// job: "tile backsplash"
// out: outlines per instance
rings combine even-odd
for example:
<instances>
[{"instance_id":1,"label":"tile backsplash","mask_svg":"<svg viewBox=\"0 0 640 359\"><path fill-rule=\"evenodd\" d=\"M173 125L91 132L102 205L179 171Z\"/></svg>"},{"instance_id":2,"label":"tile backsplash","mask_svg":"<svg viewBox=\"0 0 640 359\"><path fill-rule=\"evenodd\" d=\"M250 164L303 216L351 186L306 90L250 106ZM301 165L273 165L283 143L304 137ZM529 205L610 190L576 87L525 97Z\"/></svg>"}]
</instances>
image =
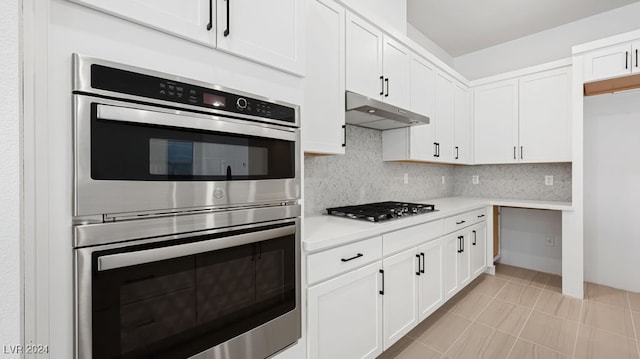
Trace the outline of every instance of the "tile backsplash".
<instances>
[{"instance_id":1,"label":"tile backsplash","mask_svg":"<svg viewBox=\"0 0 640 359\"><path fill-rule=\"evenodd\" d=\"M347 147L345 155L310 157L305 157L304 194L305 215L319 215L328 207L359 204L363 203L388 200L407 201L419 201L450 196L489 197L567 201L571 201L571 164L533 164L458 166L449 165L382 162L382 135L381 131L347 125ZM544 186L544 175L554 175L554 186ZM479 184L472 184L472 175L479 175ZM403 184L404 173L408 173L408 184ZM445 183L441 183L444 175Z\"/></svg>"}]
</instances>

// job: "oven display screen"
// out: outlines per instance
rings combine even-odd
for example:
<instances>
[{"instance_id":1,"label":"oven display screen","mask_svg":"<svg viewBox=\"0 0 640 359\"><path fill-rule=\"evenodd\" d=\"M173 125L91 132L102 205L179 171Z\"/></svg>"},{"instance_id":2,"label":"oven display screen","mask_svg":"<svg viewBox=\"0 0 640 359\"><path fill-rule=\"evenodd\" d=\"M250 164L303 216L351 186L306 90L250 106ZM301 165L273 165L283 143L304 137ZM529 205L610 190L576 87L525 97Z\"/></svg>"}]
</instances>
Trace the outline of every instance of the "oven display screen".
<instances>
[{"instance_id":1,"label":"oven display screen","mask_svg":"<svg viewBox=\"0 0 640 359\"><path fill-rule=\"evenodd\" d=\"M209 105L218 108L225 108L226 106L226 98L222 96L208 93L204 93L203 96L203 102L205 105Z\"/></svg>"}]
</instances>

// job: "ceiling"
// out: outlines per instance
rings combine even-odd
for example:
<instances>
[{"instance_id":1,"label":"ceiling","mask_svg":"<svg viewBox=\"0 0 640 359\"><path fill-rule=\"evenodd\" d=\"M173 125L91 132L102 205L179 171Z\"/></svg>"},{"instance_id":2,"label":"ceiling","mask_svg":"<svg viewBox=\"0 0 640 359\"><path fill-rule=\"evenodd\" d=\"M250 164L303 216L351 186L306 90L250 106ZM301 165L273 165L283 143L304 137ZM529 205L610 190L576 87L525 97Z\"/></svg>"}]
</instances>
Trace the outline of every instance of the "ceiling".
<instances>
[{"instance_id":1,"label":"ceiling","mask_svg":"<svg viewBox=\"0 0 640 359\"><path fill-rule=\"evenodd\" d=\"M571 22L626 5L637 2L639 0L407 0L407 21L446 51L453 57L459 56Z\"/></svg>"}]
</instances>

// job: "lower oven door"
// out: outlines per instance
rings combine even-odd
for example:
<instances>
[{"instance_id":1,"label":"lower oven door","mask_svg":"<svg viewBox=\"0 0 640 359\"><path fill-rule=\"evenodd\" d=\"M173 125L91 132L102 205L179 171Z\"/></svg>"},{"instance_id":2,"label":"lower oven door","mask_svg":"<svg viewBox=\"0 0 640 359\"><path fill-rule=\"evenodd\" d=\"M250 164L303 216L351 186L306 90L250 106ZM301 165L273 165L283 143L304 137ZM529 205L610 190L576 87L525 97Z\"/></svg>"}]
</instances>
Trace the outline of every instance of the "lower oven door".
<instances>
[{"instance_id":1,"label":"lower oven door","mask_svg":"<svg viewBox=\"0 0 640 359\"><path fill-rule=\"evenodd\" d=\"M252 226L235 227L222 231L216 230L179 236L76 249L76 318L77 358L185 358L193 356L211 358L265 358L298 340L301 334L299 218Z\"/></svg>"}]
</instances>

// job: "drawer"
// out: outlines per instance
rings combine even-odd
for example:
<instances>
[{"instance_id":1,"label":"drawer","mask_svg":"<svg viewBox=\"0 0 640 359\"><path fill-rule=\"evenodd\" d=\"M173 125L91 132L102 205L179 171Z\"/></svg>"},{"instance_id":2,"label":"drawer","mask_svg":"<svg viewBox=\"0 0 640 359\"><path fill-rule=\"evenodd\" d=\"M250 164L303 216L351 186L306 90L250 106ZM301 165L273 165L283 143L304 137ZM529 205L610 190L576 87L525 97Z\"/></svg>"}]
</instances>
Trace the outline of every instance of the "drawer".
<instances>
[{"instance_id":1,"label":"drawer","mask_svg":"<svg viewBox=\"0 0 640 359\"><path fill-rule=\"evenodd\" d=\"M426 223L388 233L383 235L383 257L409 248L414 247L441 236L444 234L443 224L443 220L438 220Z\"/></svg>"},{"instance_id":2,"label":"drawer","mask_svg":"<svg viewBox=\"0 0 640 359\"><path fill-rule=\"evenodd\" d=\"M444 223L445 233L450 233L455 231L466 227L479 222L486 220L486 208L475 210L470 212L466 212L455 216L444 219Z\"/></svg>"},{"instance_id":3,"label":"drawer","mask_svg":"<svg viewBox=\"0 0 640 359\"><path fill-rule=\"evenodd\" d=\"M322 280L354 269L382 258L382 237L376 237L313 254L307 256L307 266L308 286Z\"/></svg>"}]
</instances>

